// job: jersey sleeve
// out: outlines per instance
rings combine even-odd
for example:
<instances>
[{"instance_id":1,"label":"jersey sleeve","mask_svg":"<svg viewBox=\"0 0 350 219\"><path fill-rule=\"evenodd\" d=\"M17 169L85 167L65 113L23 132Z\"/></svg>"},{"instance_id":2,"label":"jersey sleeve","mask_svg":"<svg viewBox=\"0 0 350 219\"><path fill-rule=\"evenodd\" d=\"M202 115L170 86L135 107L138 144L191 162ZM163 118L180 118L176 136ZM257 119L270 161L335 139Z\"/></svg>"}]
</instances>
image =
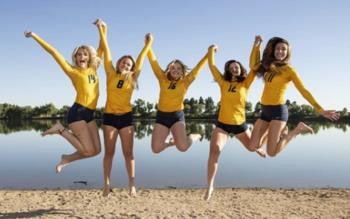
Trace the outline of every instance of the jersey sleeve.
<instances>
[{"instance_id":1,"label":"jersey sleeve","mask_svg":"<svg viewBox=\"0 0 350 219\"><path fill-rule=\"evenodd\" d=\"M310 92L306 89L301 80L297 72L292 68L289 69L291 75L291 79L293 82L295 86L302 95L316 110L316 111L321 112L323 111L323 109L317 102Z\"/></svg>"},{"instance_id":2,"label":"jersey sleeve","mask_svg":"<svg viewBox=\"0 0 350 219\"><path fill-rule=\"evenodd\" d=\"M100 38L99 45L97 49L97 57L101 58L102 59L104 54L102 53L104 52L103 49L102 40L100 36ZM106 26L102 26L102 30L104 34L105 32L105 35L107 31L107 27Z\"/></svg>"},{"instance_id":3,"label":"jersey sleeve","mask_svg":"<svg viewBox=\"0 0 350 219\"><path fill-rule=\"evenodd\" d=\"M215 81L220 85L222 84L224 80L222 75L216 66L215 61L214 52L214 48L210 48L208 52L208 58L209 68L213 76Z\"/></svg>"},{"instance_id":4,"label":"jersey sleeve","mask_svg":"<svg viewBox=\"0 0 350 219\"><path fill-rule=\"evenodd\" d=\"M115 72L113 65L110 51L107 40L107 29L106 27L102 27L102 25L98 27L100 36L101 43L102 49L103 47L104 65L105 71L107 75L107 76Z\"/></svg>"},{"instance_id":5,"label":"jersey sleeve","mask_svg":"<svg viewBox=\"0 0 350 219\"><path fill-rule=\"evenodd\" d=\"M252 70L251 69L247 76L245 80L244 79L245 86L248 90L249 89L254 80L256 76L256 71Z\"/></svg>"},{"instance_id":6,"label":"jersey sleeve","mask_svg":"<svg viewBox=\"0 0 350 219\"><path fill-rule=\"evenodd\" d=\"M57 50L45 41L42 38L35 34L33 34L32 37L38 42L40 46L46 50L56 61L63 70L68 76L71 76L73 73L73 69L72 67Z\"/></svg>"},{"instance_id":7,"label":"jersey sleeve","mask_svg":"<svg viewBox=\"0 0 350 219\"><path fill-rule=\"evenodd\" d=\"M159 64L155 55L153 51L152 46L147 53L150 64L153 71L158 80L162 80L166 79L165 73L164 72L159 65Z\"/></svg>"},{"instance_id":8,"label":"jersey sleeve","mask_svg":"<svg viewBox=\"0 0 350 219\"><path fill-rule=\"evenodd\" d=\"M141 71L145 56L147 55L151 47L152 43L151 41L148 41L141 51L137 58L135 66L135 76L138 77Z\"/></svg>"},{"instance_id":9,"label":"jersey sleeve","mask_svg":"<svg viewBox=\"0 0 350 219\"><path fill-rule=\"evenodd\" d=\"M206 54L192 70L188 75L186 75L185 79L187 83L187 85L190 85L195 79L199 74L200 72L203 68L206 63L207 63L208 59L208 55Z\"/></svg>"},{"instance_id":10,"label":"jersey sleeve","mask_svg":"<svg viewBox=\"0 0 350 219\"><path fill-rule=\"evenodd\" d=\"M255 71L259 68L260 62L260 45L256 46L254 43L250 56L250 59L249 66L251 70L255 70Z\"/></svg>"}]
</instances>

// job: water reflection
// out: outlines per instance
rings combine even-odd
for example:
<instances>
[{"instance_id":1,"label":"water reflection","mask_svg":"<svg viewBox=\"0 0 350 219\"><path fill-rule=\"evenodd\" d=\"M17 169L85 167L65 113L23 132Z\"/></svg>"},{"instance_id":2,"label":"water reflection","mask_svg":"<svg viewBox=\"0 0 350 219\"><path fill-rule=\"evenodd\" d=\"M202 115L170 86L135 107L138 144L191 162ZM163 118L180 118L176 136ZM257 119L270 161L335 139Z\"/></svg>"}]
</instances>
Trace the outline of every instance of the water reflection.
<instances>
[{"instance_id":1,"label":"water reflection","mask_svg":"<svg viewBox=\"0 0 350 219\"><path fill-rule=\"evenodd\" d=\"M21 131L32 131L43 132L54 124L57 120L32 120L10 121L0 120L0 134L8 134ZM187 120L186 122L187 128L186 126L187 133L198 133L202 135L203 139L210 140L211 134L215 127L215 120ZM334 123L321 120L323 121L319 121L305 122L313 128L316 134L321 130L325 130L330 128L334 128L339 129L345 132L349 129L350 124L345 122L338 122ZM153 128L154 120L137 120L134 122L135 128L135 136L138 140L151 135ZM297 122L289 121L288 126L289 130L295 129ZM101 127L101 120L97 120L97 124L100 129ZM66 120L60 122L66 126L67 126ZM250 129L253 129L253 124L250 122Z\"/></svg>"},{"instance_id":2,"label":"water reflection","mask_svg":"<svg viewBox=\"0 0 350 219\"><path fill-rule=\"evenodd\" d=\"M309 123L318 135L306 135L296 138L278 157L263 159L254 153L248 152L236 138L230 138L222 152L219 161L220 165L216 179L216 187L305 187L309 188L330 186L340 188L350 188L350 177L348 169L350 162L348 158L350 151L348 146L349 138L347 131L349 124L345 123L313 122ZM103 172L102 168L103 152L95 157L76 162L65 168L61 174L57 175L54 168L58 161L61 154L73 152L73 148L65 139L58 136L43 138L38 134L51 126L57 121L53 120L34 120L30 121L10 122L0 121L0 188L11 188L15 189L32 188L100 188L103 183ZM179 187L206 187L206 172L209 149L209 141L212 132L215 127L215 121L209 120L187 120L187 131L193 133L199 133L203 135L202 141L197 142L185 153L178 152L174 147L166 150L160 154L153 154L150 146L151 136L154 120L137 120L135 124L135 142L134 152L136 164L136 170L137 185L141 187L154 188L162 188L170 186ZM124 161L120 146L120 141L117 141L112 173L112 186L121 187L127 186L127 174L125 170ZM290 122L289 127L290 131L298 124ZM102 121L97 121L100 128ZM81 183L75 182L86 182L86 185ZM248 126L252 129L252 123ZM66 125L65 121L60 121ZM102 139L102 129L100 135Z\"/></svg>"}]
</instances>

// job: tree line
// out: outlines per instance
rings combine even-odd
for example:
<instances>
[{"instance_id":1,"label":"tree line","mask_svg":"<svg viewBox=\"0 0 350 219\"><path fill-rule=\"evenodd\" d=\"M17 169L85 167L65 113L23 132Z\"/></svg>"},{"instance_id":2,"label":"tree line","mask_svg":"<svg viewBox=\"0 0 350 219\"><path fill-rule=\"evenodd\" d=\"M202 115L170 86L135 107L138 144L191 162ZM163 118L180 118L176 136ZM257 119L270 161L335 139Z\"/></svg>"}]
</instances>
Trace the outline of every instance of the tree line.
<instances>
[{"instance_id":1,"label":"tree line","mask_svg":"<svg viewBox=\"0 0 350 219\"><path fill-rule=\"evenodd\" d=\"M0 106L0 119L7 120L27 120L40 119L61 118L65 118L70 107L68 106L64 106L60 108L55 107L55 105L51 103L40 106L20 106L6 103L2 103ZM217 118L221 102L215 103L211 97L204 98L200 97L199 99L191 98L184 100L184 112L187 119L215 119ZM320 117L318 113L311 106L303 104L299 106L296 101L287 100L286 103L289 110L289 116L291 120L296 119L319 119ZM157 105L141 99L135 99L132 110L136 118L145 119L152 119L156 117ZM256 119L259 115L261 108L260 102L257 102L253 108L252 102L246 102L246 114L247 120ZM340 112L342 120L349 121L349 114L347 109L345 106ZM96 119L101 119L103 115L103 108L97 108L95 115Z\"/></svg>"}]
</instances>

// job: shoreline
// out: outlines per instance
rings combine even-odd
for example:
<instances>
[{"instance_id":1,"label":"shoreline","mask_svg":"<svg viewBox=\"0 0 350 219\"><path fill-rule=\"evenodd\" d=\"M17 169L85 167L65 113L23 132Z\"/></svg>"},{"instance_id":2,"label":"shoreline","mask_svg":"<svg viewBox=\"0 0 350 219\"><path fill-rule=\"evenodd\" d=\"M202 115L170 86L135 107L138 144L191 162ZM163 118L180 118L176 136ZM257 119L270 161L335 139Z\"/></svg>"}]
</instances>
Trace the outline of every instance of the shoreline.
<instances>
[{"instance_id":1,"label":"shoreline","mask_svg":"<svg viewBox=\"0 0 350 219\"><path fill-rule=\"evenodd\" d=\"M138 188L137 197L129 197L127 188L113 188L113 191L109 197L102 197L102 189L57 189L13 190L0 190L0 218L108 218L270 218L350 218L350 188L295 189L245 188L216 188L209 202L203 200L206 189L181 189L175 188L150 189Z\"/></svg>"}]
</instances>

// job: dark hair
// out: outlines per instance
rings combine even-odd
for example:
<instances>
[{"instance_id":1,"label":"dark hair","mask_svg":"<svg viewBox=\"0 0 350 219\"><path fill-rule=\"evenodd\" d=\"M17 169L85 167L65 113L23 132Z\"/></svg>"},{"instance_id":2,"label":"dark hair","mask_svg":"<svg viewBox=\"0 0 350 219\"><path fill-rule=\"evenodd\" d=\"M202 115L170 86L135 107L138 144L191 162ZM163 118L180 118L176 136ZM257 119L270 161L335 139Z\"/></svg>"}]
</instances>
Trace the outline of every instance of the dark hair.
<instances>
[{"instance_id":1,"label":"dark hair","mask_svg":"<svg viewBox=\"0 0 350 219\"><path fill-rule=\"evenodd\" d=\"M235 79L239 82L243 82L247 76L247 72L243 65L238 61L234 60L230 60L225 63L224 72L224 76L223 76L226 81L232 81L233 77L232 79L233 76L230 71L229 68L229 67L232 63L236 63L240 66L241 72L239 76L235 76Z\"/></svg>"},{"instance_id":2,"label":"dark hair","mask_svg":"<svg viewBox=\"0 0 350 219\"><path fill-rule=\"evenodd\" d=\"M267 71L275 71L276 66L281 66L286 64L289 62L291 55L290 47L288 41L282 38L278 37L272 37L268 42L264 50L263 55L260 66L259 67L257 71L258 71L258 77L263 77ZM288 45L288 48L287 55L285 59L281 61L277 61L274 54L275 50L275 48L278 43L284 43Z\"/></svg>"}]
</instances>

